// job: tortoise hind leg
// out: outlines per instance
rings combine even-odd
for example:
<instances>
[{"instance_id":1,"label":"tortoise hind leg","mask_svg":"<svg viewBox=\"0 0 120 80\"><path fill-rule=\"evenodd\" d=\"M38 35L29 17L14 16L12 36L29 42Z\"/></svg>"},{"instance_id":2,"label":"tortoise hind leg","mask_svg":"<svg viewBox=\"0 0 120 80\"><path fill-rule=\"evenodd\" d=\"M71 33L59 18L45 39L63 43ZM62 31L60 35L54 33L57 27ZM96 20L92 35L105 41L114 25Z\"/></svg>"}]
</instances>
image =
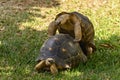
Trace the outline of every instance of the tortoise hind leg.
<instances>
[{"instance_id":1,"label":"tortoise hind leg","mask_svg":"<svg viewBox=\"0 0 120 80\"><path fill-rule=\"evenodd\" d=\"M55 75L56 73L57 75L58 71L56 64L52 64L50 67L50 69L51 73Z\"/></svg>"},{"instance_id":2,"label":"tortoise hind leg","mask_svg":"<svg viewBox=\"0 0 120 80\"><path fill-rule=\"evenodd\" d=\"M93 43L89 43L88 46L92 48L92 52L95 52L97 50L95 44Z\"/></svg>"},{"instance_id":3,"label":"tortoise hind leg","mask_svg":"<svg viewBox=\"0 0 120 80\"><path fill-rule=\"evenodd\" d=\"M37 71L41 69L46 66L45 61L46 60L44 60L40 61L35 67L35 71L36 69Z\"/></svg>"}]
</instances>

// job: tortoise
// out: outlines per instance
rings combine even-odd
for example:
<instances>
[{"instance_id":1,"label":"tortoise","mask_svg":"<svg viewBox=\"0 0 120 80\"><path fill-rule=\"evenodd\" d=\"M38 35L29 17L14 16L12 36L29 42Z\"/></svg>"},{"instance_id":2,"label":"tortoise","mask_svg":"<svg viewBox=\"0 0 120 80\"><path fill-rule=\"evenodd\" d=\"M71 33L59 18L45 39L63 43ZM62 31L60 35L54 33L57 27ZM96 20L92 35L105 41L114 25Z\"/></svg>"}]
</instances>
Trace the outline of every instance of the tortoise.
<instances>
[{"instance_id":1,"label":"tortoise","mask_svg":"<svg viewBox=\"0 0 120 80\"><path fill-rule=\"evenodd\" d=\"M39 71L37 72L44 70L50 70L52 74L57 74L59 70L71 69L72 68L78 65L79 65L80 62L84 62L83 63L87 61L87 57L86 56L83 52L78 42L74 42L72 37L68 34L56 34L56 35L50 38L49 38L45 41L40 49L40 53L36 60L37 62L37 64L35 66L35 70Z\"/></svg>"},{"instance_id":2,"label":"tortoise","mask_svg":"<svg viewBox=\"0 0 120 80\"><path fill-rule=\"evenodd\" d=\"M75 42L79 42L82 49L85 54L88 55L92 53L96 50L96 47L94 41L94 37L95 33L93 24L92 23L87 16L84 16L83 14L76 12L60 12L62 13L57 14L55 20L54 20L49 24L48 29L48 36L50 37L55 35L56 34L56 30L60 31L59 32L59 33L68 34L73 37Z\"/></svg>"}]
</instances>

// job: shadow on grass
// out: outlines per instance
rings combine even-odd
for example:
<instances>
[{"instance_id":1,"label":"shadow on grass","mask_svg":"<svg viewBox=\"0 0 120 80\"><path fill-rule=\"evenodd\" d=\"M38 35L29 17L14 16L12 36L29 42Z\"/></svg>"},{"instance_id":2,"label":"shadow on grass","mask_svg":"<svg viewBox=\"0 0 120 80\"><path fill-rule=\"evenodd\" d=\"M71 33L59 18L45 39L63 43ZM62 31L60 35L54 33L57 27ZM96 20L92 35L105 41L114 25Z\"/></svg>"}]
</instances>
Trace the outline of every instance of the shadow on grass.
<instances>
[{"instance_id":1,"label":"shadow on grass","mask_svg":"<svg viewBox=\"0 0 120 80\"><path fill-rule=\"evenodd\" d=\"M5 22L1 25L6 27L4 29L0 31L0 62L0 75L2 75L2 77L1 79L36 79L41 79L45 80L46 78L49 79L67 79L74 80L72 79L79 80L80 78L87 79L91 79L95 76L97 80L97 78L104 77L105 73L107 73L107 76L112 76L112 74L114 74L116 69L119 69L120 63L119 58L120 60L120 49L119 51L120 45L120 37L116 35L111 35L111 37L109 39L105 40L101 40L97 39L96 42L97 46L97 50L94 55L91 56L91 57L85 65L84 64L80 64L79 67L76 68L71 71L66 72L62 71L58 76L54 77L47 73L43 73L37 74L39 73L34 72L34 67L35 63L34 61L36 57L39 53L39 49L43 43L46 38L47 35L45 30L39 31L36 30L32 28L28 27L22 30L20 30L18 26L23 22L27 20L32 21L30 20L34 21L34 19L31 19L30 16L32 14L28 15L25 11L26 16L19 19L17 23L16 20L16 18L11 20L5 21ZM108 47L105 46L107 43ZM105 44L103 45L101 47L101 44ZM17 17L18 17L18 15L14 16ZM23 14L24 12L20 13ZM93 76L92 78L90 77Z\"/></svg>"},{"instance_id":2,"label":"shadow on grass","mask_svg":"<svg viewBox=\"0 0 120 80\"><path fill-rule=\"evenodd\" d=\"M76 70L80 70L78 71L83 72L83 76L82 74L83 79L88 79L93 80L93 79L97 80L106 79L110 78L114 80L117 79L118 79L119 73L119 71L115 71L120 69L120 67L119 69L120 63L120 59L119 61L120 57L120 36L113 34L115 35L111 35L107 40L102 40L96 39L96 42L97 50L91 57L85 65L80 65L78 69ZM79 75L78 77L80 77Z\"/></svg>"},{"instance_id":3,"label":"shadow on grass","mask_svg":"<svg viewBox=\"0 0 120 80\"><path fill-rule=\"evenodd\" d=\"M42 44L47 37L46 38L47 34L46 36L46 31L42 30L44 31L37 31L31 28L26 28L23 30L19 30L19 28L17 26L13 25L15 27L10 27L5 29L0 35L0 75L2 75L2 79L0 76L0 79L4 80L4 78L7 79L9 79L9 76L13 76L13 78L17 78L21 77L26 74L32 71L34 71L34 69L35 59L37 55L39 52L39 50ZM16 76L19 75L18 77Z\"/></svg>"},{"instance_id":4,"label":"shadow on grass","mask_svg":"<svg viewBox=\"0 0 120 80\"><path fill-rule=\"evenodd\" d=\"M39 73L34 72L34 67L35 63L34 61L36 57L39 53L39 49L47 37L46 30L43 30L39 31L32 28L29 27L31 26L25 26L27 27L22 30L20 30L19 27L22 23L34 21L35 19L32 18L32 16L39 17L44 20L45 16L41 14L35 14L28 11L31 9L33 10L31 11L39 11L39 9L35 9L31 8L34 7L36 7L41 5L43 7L53 7L52 2L48 6L46 2L44 3L46 4L41 3L40 0L37 5L29 3L32 6L32 7L31 7L24 8L24 5L20 3L19 6L21 6L21 8L13 7L8 7L3 10L3 16L0 17L0 62L0 78L1 80L5 80L14 79L12 80L21 79L41 79L46 80L46 78L51 79L57 79L55 80L61 79L65 80L63 79L69 80L67 79L74 80L78 80L81 78L86 79L90 79L92 80L91 77L92 76L97 78L102 77L107 73L107 76L112 76L112 74L116 73L115 71L119 69L120 63L120 45L120 37L116 35L111 35L111 37L109 39L105 40L101 40L97 39L96 41L97 47L98 48L94 55L91 56L91 57L85 65L84 64L80 64L79 67L76 68L70 71L64 72L66 71L62 71L58 76L54 77L52 76L48 73L43 73L37 74ZM47 0L43 0L43 2L45 1Z\"/></svg>"},{"instance_id":5,"label":"shadow on grass","mask_svg":"<svg viewBox=\"0 0 120 80\"><path fill-rule=\"evenodd\" d=\"M105 80L111 78L109 79L115 80L120 78L119 75L120 71L119 73L120 66L119 68L120 64L120 59L119 61L120 57L120 36L116 35L112 35L106 40L102 40L96 39L97 49L97 50L88 60L86 64L82 64L82 63L77 67L67 72L59 74L60 75L56 78L58 79L73 80L81 80L79 79L88 80Z\"/></svg>"},{"instance_id":6,"label":"shadow on grass","mask_svg":"<svg viewBox=\"0 0 120 80\"><path fill-rule=\"evenodd\" d=\"M34 72L35 59L39 53L39 50L44 41L47 38L46 31L42 30L44 31L37 31L31 28L27 28L23 30L20 30L16 27L12 27L11 30L4 31L4 34L3 32L1 37L0 35L0 43L1 41L0 48L0 75L2 75L2 77L0 77L0 79L5 80L3 79L7 80L9 79L13 79L17 80L15 79L25 78L25 76L29 76L31 72ZM11 76L13 77L10 77Z\"/></svg>"},{"instance_id":7,"label":"shadow on grass","mask_svg":"<svg viewBox=\"0 0 120 80\"><path fill-rule=\"evenodd\" d=\"M23 23L27 21L28 22L34 21L34 19L32 17L34 16L35 18L39 18L43 19L46 18L46 15L41 13L41 9L42 7L49 8L55 7L60 5L60 2L55 0L14 0L16 1L10 0L1 0L0 3L0 15L1 13L0 18L0 31L1 31L3 30L5 26L9 26L15 24L17 25L22 23L23 21Z\"/></svg>"},{"instance_id":8,"label":"shadow on grass","mask_svg":"<svg viewBox=\"0 0 120 80\"><path fill-rule=\"evenodd\" d=\"M35 29L31 28L31 26L27 26L22 29L20 29L22 23L35 21L36 20L31 17L34 15L36 17L44 18L45 17L40 14L29 13L29 9L33 9L31 8L34 6L25 8L23 7L15 7L11 5L10 7L7 7L9 3L8 4L9 0L6 4L4 1L2 8L0 5L0 10L2 14L0 16L0 79L3 80L14 79L15 77L15 80L24 77L29 73L32 71L34 71L34 67L36 55L37 53L38 55L40 47L44 41L47 37L47 35L46 30L39 30L39 31ZM10 76L13 76L11 79ZM35 10L34 8L33 11ZM20 76L17 76L18 75Z\"/></svg>"},{"instance_id":9,"label":"shadow on grass","mask_svg":"<svg viewBox=\"0 0 120 80\"><path fill-rule=\"evenodd\" d=\"M56 0L1 0L0 2L0 6L3 6L7 4L10 5L15 6L15 5L19 7L26 7L31 6L34 7L32 6L37 7L46 7L47 8L56 7L60 5L60 1Z\"/></svg>"}]
</instances>

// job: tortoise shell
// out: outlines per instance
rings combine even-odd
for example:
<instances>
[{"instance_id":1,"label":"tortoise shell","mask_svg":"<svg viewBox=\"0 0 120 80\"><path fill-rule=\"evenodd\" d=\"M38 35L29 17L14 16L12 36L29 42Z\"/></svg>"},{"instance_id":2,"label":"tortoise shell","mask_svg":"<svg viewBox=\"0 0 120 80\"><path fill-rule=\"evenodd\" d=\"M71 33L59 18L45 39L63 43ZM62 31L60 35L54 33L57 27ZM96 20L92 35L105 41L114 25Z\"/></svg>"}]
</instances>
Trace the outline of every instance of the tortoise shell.
<instances>
[{"instance_id":1,"label":"tortoise shell","mask_svg":"<svg viewBox=\"0 0 120 80\"><path fill-rule=\"evenodd\" d=\"M51 37L49 36L54 36L54 35L58 29L58 32L64 34L68 34L74 38L75 40L75 41L79 42L82 49L84 53L88 56L96 50L96 47L94 41L95 32L94 27L92 23L87 16L84 16L83 14L76 12L62 12L58 14L57 13L55 20L51 22L48 28L48 36Z\"/></svg>"},{"instance_id":2,"label":"tortoise shell","mask_svg":"<svg viewBox=\"0 0 120 80\"><path fill-rule=\"evenodd\" d=\"M70 35L66 34L56 34L56 35L52 37L45 41L40 50L40 53L37 59L35 60L38 62L42 61L43 60L47 60L45 59L51 58L55 60L55 64L58 66L61 66L63 68L68 68L68 67L70 68L75 66L79 64L81 62L79 61L84 62L88 59L87 58L82 51L79 45L79 43L73 41L73 39Z\"/></svg>"}]
</instances>

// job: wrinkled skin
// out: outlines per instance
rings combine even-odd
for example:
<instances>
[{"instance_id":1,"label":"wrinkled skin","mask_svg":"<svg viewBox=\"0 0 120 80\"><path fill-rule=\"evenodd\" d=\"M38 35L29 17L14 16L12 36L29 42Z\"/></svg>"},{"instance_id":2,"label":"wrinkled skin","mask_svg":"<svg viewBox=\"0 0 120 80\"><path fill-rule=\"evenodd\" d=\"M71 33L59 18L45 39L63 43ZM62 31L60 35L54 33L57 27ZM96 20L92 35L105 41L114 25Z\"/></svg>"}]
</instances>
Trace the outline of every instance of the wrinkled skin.
<instances>
[{"instance_id":1,"label":"wrinkled skin","mask_svg":"<svg viewBox=\"0 0 120 80\"><path fill-rule=\"evenodd\" d=\"M50 23L48 27L48 37L54 36L55 35L57 30L60 32L58 33L61 33L68 34L74 38L75 38L74 40L75 42L79 42L82 49L85 54L88 55L92 54L96 49L96 47L94 43L94 36L95 34L93 25L89 19L85 16L77 12L67 13L69 12L61 12L63 13L59 13L56 17L55 20Z\"/></svg>"}]
</instances>

